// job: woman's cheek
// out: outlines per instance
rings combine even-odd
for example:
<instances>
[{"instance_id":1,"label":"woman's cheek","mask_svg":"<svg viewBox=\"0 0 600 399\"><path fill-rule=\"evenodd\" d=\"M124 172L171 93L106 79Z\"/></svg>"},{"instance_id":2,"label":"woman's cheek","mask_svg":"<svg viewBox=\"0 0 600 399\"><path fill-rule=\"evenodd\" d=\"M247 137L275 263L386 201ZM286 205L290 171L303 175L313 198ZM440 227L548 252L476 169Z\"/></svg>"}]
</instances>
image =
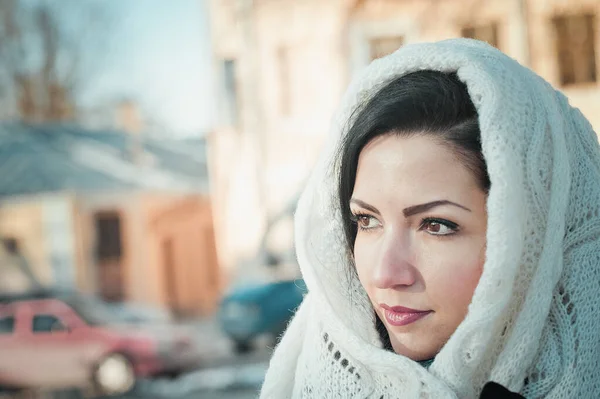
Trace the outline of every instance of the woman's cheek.
<instances>
[{"instance_id":1,"label":"woman's cheek","mask_svg":"<svg viewBox=\"0 0 600 399\"><path fill-rule=\"evenodd\" d=\"M372 273L369 269L369 263L366 258L369 258L363 253L355 253L355 265L356 269L359 279L365 290L370 294L371 279Z\"/></svg>"},{"instance_id":2,"label":"woman's cheek","mask_svg":"<svg viewBox=\"0 0 600 399\"><path fill-rule=\"evenodd\" d=\"M427 276L424 276L427 291L429 296L435 298L435 302L439 305L462 306L467 306L471 301L473 293L479 281L483 267L483 260L478 254L479 251L471 249L465 250L453 255L452 251L444 251L445 256L438 258L436 267L428 267ZM464 256L469 254L473 254L470 256Z\"/></svg>"},{"instance_id":3,"label":"woman's cheek","mask_svg":"<svg viewBox=\"0 0 600 399\"><path fill-rule=\"evenodd\" d=\"M371 277L373 273L372 269L374 266L377 259L376 254L377 249L375 245L366 238L368 237L363 237L359 234L356 239L354 250L354 262L359 279L365 289L368 289Z\"/></svg>"}]
</instances>

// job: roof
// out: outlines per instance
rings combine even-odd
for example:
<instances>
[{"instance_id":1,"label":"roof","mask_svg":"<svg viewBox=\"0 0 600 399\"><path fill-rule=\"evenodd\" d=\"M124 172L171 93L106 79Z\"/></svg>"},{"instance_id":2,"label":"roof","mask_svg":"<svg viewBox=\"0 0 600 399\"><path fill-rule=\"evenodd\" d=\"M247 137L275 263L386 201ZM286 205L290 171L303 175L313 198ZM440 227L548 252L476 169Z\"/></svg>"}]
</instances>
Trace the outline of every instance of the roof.
<instances>
[{"instance_id":1,"label":"roof","mask_svg":"<svg viewBox=\"0 0 600 399\"><path fill-rule=\"evenodd\" d=\"M139 189L197 192L205 192L208 188L208 178L205 143L202 138L182 140L140 136L137 145L135 136L117 131L93 131L70 125L27 125L19 123L2 123L0 127L0 166L3 172L0 176L0 196L10 196L62 191L116 191ZM134 145L139 149L141 162L135 162L132 156Z\"/></svg>"}]
</instances>

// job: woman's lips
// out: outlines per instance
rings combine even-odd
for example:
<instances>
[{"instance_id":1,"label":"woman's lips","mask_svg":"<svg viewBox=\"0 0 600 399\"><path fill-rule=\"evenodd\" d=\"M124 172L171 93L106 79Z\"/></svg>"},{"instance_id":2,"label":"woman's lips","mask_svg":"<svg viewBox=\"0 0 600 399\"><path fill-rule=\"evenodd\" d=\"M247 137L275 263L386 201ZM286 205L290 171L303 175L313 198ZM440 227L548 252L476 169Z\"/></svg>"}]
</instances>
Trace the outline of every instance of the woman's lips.
<instances>
[{"instance_id":1,"label":"woman's lips","mask_svg":"<svg viewBox=\"0 0 600 399\"><path fill-rule=\"evenodd\" d=\"M383 310L385 318L390 325L397 326L404 326L412 323L426 316L433 311L424 311L398 306L391 307L387 305L383 304L380 305Z\"/></svg>"}]
</instances>

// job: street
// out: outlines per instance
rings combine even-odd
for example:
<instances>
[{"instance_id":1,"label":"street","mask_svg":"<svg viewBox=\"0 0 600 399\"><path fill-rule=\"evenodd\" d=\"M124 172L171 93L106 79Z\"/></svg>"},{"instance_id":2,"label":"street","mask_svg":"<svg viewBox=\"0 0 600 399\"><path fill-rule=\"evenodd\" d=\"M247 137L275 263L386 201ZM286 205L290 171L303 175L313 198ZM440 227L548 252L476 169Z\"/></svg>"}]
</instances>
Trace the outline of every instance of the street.
<instances>
[{"instance_id":1,"label":"street","mask_svg":"<svg viewBox=\"0 0 600 399\"><path fill-rule=\"evenodd\" d=\"M220 359L221 365L214 367L208 367L179 377L175 379L164 379L141 381L134 392L123 399L148 399L179 398L183 399L190 398L256 398L261 385L268 365L269 350L260 350L243 356L232 356L229 360L229 364L225 364L224 360Z\"/></svg>"},{"instance_id":2,"label":"street","mask_svg":"<svg viewBox=\"0 0 600 399\"><path fill-rule=\"evenodd\" d=\"M204 360L199 370L186 373L176 378L159 378L138 380L135 389L127 395L106 397L95 397L99 399L213 399L248 399L257 397L264 378L272 351L268 340L256 340L254 350L244 354L236 354L227 338L223 335L213 318L192 322L189 326L194 329ZM75 390L67 392L46 392L0 395L0 399L81 399L91 397Z\"/></svg>"},{"instance_id":3,"label":"street","mask_svg":"<svg viewBox=\"0 0 600 399\"><path fill-rule=\"evenodd\" d=\"M134 392L121 399L181 399L202 398L237 399L256 398L265 375L272 350L268 341L258 339L255 345L255 350L241 355L234 353L231 343L221 332L214 319L208 319L194 323L193 327L197 331L198 343L206 359L199 370L191 372L174 379L165 378L139 381Z\"/></svg>"},{"instance_id":4,"label":"street","mask_svg":"<svg viewBox=\"0 0 600 399\"><path fill-rule=\"evenodd\" d=\"M254 399L258 397L258 391L254 390L246 389L244 390L235 390L224 392L212 392L214 393L206 392L201 394L200 396L196 396L195 398L208 399Z\"/></svg>"},{"instance_id":5,"label":"street","mask_svg":"<svg viewBox=\"0 0 600 399\"><path fill-rule=\"evenodd\" d=\"M210 365L197 371L191 372L174 379L166 379L143 380L139 381L134 391L124 396L96 397L98 399L215 399L252 399L257 397L268 365L270 350L266 349L259 350L242 356L231 356L227 359L214 359L220 363L216 366ZM31 394L0 395L0 399L81 399L89 397L75 391L63 392Z\"/></svg>"}]
</instances>

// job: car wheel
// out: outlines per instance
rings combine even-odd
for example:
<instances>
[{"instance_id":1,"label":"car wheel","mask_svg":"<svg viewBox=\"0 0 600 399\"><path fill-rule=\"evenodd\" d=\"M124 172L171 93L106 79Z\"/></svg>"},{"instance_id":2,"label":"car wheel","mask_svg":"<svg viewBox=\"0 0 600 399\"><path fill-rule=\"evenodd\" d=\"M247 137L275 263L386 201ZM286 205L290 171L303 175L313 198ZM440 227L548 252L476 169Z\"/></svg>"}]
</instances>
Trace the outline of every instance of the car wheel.
<instances>
[{"instance_id":1,"label":"car wheel","mask_svg":"<svg viewBox=\"0 0 600 399\"><path fill-rule=\"evenodd\" d=\"M252 348L251 343L248 341L236 341L234 345L235 352L238 354L244 354L249 352Z\"/></svg>"},{"instance_id":2,"label":"car wheel","mask_svg":"<svg viewBox=\"0 0 600 399\"><path fill-rule=\"evenodd\" d=\"M118 353L113 353L103 358L98 364L94 373L94 382L96 387L102 394L109 395L117 395L126 393L133 389L136 379L132 363L126 356Z\"/></svg>"}]
</instances>

